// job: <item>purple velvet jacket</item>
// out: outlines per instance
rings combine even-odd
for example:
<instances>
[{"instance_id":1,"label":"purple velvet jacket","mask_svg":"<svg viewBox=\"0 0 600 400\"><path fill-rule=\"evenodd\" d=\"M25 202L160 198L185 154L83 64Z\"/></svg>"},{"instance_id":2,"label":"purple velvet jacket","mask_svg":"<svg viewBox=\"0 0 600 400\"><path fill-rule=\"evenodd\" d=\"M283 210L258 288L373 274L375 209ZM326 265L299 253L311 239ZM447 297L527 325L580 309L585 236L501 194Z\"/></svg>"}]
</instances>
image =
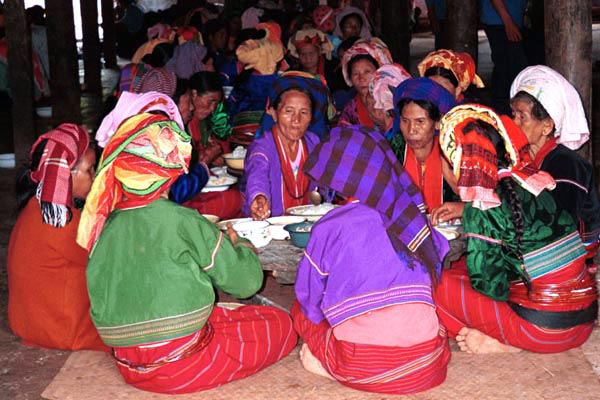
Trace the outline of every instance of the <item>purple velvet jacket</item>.
<instances>
[{"instance_id":1,"label":"purple velvet jacket","mask_svg":"<svg viewBox=\"0 0 600 400\"><path fill-rule=\"evenodd\" d=\"M245 215L250 215L249 210L251 202L257 195L261 194L266 196L270 203L271 209L271 216L278 216L283 215L285 211L283 205L283 183L281 167L275 141L271 131L266 131L263 136L254 139L248 150L245 160L245 165L244 167L247 181L246 186L246 203L244 206L244 211ZM319 142L318 136L312 132L307 131L304 136L307 146L309 154ZM316 186L312 181L308 189L311 190Z\"/></svg>"},{"instance_id":2,"label":"purple velvet jacket","mask_svg":"<svg viewBox=\"0 0 600 400\"><path fill-rule=\"evenodd\" d=\"M393 305L412 303L425 303L434 306L430 278L425 266L412 269L402 263L391 244L379 212L361 203L351 203L331 211L326 215L313 227L308 245L299 266L295 286L296 296L305 315L316 325L326 318L332 327L361 314Z\"/></svg>"}]
</instances>

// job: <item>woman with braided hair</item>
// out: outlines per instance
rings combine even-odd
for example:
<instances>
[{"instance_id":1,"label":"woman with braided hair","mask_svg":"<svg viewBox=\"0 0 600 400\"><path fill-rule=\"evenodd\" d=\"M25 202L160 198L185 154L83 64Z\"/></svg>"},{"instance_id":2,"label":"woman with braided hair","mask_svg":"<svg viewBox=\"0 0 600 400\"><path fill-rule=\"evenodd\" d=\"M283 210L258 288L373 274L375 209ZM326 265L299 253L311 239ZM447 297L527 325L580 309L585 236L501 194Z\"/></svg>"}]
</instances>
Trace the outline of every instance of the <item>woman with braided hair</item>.
<instances>
[{"instance_id":1,"label":"woman with braided hair","mask_svg":"<svg viewBox=\"0 0 600 400\"><path fill-rule=\"evenodd\" d=\"M500 117L489 108L468 103L451 109L441 120L440 146L453 167L461 199L467 203L462 214L467 245L466 255L442 273L441 281L434 294L438 315L448 330L450 337L455 337L461 350L474 353L513 352L522 349L543 353L561 352L582 345L590 335L597 315L597 293L595 281L585 265L586 251L571 215L559 207L549 192L556 185L550 174L536 169L529 155L527 138L509 117Z\"/></svg>"}]
</instances>

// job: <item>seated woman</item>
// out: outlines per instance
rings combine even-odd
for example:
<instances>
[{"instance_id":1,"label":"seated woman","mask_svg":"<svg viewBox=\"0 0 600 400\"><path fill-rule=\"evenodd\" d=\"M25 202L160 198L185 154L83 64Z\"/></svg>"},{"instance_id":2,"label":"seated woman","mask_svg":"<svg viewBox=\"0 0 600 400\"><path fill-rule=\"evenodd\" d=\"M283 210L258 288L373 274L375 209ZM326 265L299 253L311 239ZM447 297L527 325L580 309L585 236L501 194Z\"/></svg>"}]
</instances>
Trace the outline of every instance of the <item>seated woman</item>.
<instances>
[{"instance_id":1,"label":"seated woman","mask_svg":"<svg viewBox=\"0 0 600 400\"><path fill-rule=\"evenodd\" d=\"M221 82L217 72L202 71L193 75L190 82L194 112L188 126L192 139L194 155L193 160L193 165L197 165L199 161L208 167L225 165L221 154L230 153L230 144L228 140L231 133L228 114L223 107L223 94ZM202 214L211 214L216 215L223 219L228 219L241 217L243 201L240 191L234 187L225 191L202 193L191 191L183 193L178 190L174 190L172 199L179 203L197 210Z\"/></svg>"},{"instance_id":2,"label":"seated woman","mask_svg":"<svg viewBox=\"0 0 600 400\"><path fill-rule=\"evenodd\" d=\"M330 92L327 85L323 80L321 76L299 71L287 71L282 74L269 89L269 94L267 110L271 108L271 104L275 101L279 94L288 89L295 87L303 88L305 92L310 93L312 103L312 119L307 129L321 138L328 134L330 129L330 121L335 117L335 110ZM265 112L256 133L256 137L262 136L265 131L271 130L274 124L274 120L270 113Z\"/></svg>"},{"instance_id":3,"label":"seated woman","mask_svg":"<svg viewBox=\"0 0 600 400\"><path fill-rule=\"evenodd\" d=\"M316 29L298 30L289 40L288 45L289 54L293 57L298 60L298 69L305 72L315 75L320 75L326 78L327 82L333 72L334 66L331 61L332 59L333 45L329 40L326 34Z\"/></svg>"},{"instance_id":4,"label":"seated woman","mask_svg":"<svg viewBox=\"0 0 600 400\"><path fill-rule=\"evenodd\" d=\"M559 206L569 212L578 225L580 234L588 250L588 259L592 260L597 251L600 232L600 204L598 200L592 164L574 151L589 139L589 131L581 99L573 86L560 74L548 67L539 65L526 68L515 79L511 87L511 104L514 122L522 129L530 144L529 152L537 168L547 172L556 180L557 186L551 193Z\"/></svg>"},{"instance_id":5,"label":"seated woman","mask_svg":"<svg viewBox=\"0 0 600 400\"><path fill-rule=\"evenodd\" d=\"M392 63L392 57L386 45L380 39L374 38L368 42L364 41L357 41L349 50L345 52L341 62L344 79L347 85L353 87L356 91L356 96L346 104L339 117L338 125L343 126L360 124L373 129L375 124L369 117L366 106L366 98L368 94L369 83L373 75L378 68L386 64Z\"/></svg>"},{"instance_id":6,"label":"seated woman","mask_svg":"<svg viewBox=\"0 0 600 400\"><path fill-rule=\"evenodd\" d=\"M463 225L467 240L467 255L442 273L441 282L434 294L438 314L452 337L456 337L461 350L476 353L517 351L521 349L542 353L561 352L578 346L585 342L591 333L598 313L596 283L585 264L585 249L577 231L576 225L568 212L560 209L547 189L552 189L555 184L550 175L535 168L527 151L528 143L522 132L509 117L500 117L490 109L476 105L464 105L456 107L442 118L440 144L445 156L449 159L458 178L459 193L462 200L468 202L463 211Z\"/></svg>"},{"instance_id":7,"label":"seated woman","mask_svg":"<svg viewBox=\"0 0 600 400\"><path fill-rule=\"evenodd\" d=\"M230 226L226 235L195 211L180 206L167 199L169 189L173 181L187 169L191 151L190 138L178 125L163 115L144 113L132 117L123 122L104 150L97 176L84 209L77 239L78 243L91 251L87 271L92 320L105 344L111 347L118 368L126 382L142 390L173 394L205 390L249 375L275 362L289 353L296 343L289 315L277 308L260 306L242 306L232 311L215 305L214 286L239 298L249 297L262 286L263 274L255 250L247 240L238 237Z\"/></svg>"},{"instance_id":8,"label":"seated woman","mask_svg":"<svg viewBox=\"0 0 600 400\"><path fill-rule=\"evenodd\" d=\"M412 78L404 81L395 89L393 98L395 117L393 128L393 136L389 140L395 155L402 164L413 181L422 192L428 212L439 206L445 201L455 200L454 190L455 178L449 165L441 155L436 135L441 116L455 105L454 98L440 85L428 78Z\"/></svg>"},{"instance_id":9,"label":"seated woman","mask_svg":"<svg viewBox=\"0 0 600 400\"><path fill-rule=\"evenodd\" d=\"M448 249L448 242L428 225L427 218L419 209L424 200L396 159L384 137L363 127L352 126L333 129L330 136L315 148L305 164L306 174L320 185L355 200L329 212L313 227L307 248L299 266L295 288L298 301L291 307L294 327L305 343L301 351L301 359L305 368L312 372L332 378L355 389L383 393L404 394L426 390L443 383L450 354L445 328L439 323L432 297L432 284L438 280L442 260Z\"/></svg>"},{"instance_id":10,"label":"seated woman","mask_svg":"<svg viewBox=\"0 0 600 400\"><path fill-rule=\"evenodd\" d=\"M75 239L81 214L80 210L91 187L95 171L95 151L89 147L89 133L83 128L73 124L63 124L39 137L32 147L30 166L20 174L17 184L17 197L20 213L10 237L7 262L9 295L8 304L8 314L9 324L14 334L22 338L24 344L67 350L79 350L83 349L106 350L91 320L86 278L87 250L77 245Z\"/></svg>"},{"instance_id":11,"label":"seated woman","mask_svg":"<svg viewBox=\"0 0 600 400\"><path fill-rule=\"evenodd\" d=\"M370 81L366 105L369 116L374 123L376 130L382 133L389 140L393 135L393 122L395 118L394 110L393 95L395 88L402 82L412 77L400 64L393 63L384 65L377 70Z\"/></svg>"},{"instance_id":12,"label":"seated woman","mask_svg":"<svg viewBox=\"0 0 600 400\"><path fill-rule=\"evenodd\" d=\"M465 102L465 93L470 86L474 85L478 88L483 88L484 84L480 77L476 74L476 65L469 53L455 52L451 50L441 49L430 53L419 63L418 68L420 77L428 77L442 86L452 94L456 99L457 103L461 103ZM469 97L468 101L474 100Z\"/></svg>"},{"instance_id":13,"label":"seated woman","mask_svg":"<svg viewBox=\"0 0 600 400\"><path fill-rule=\"evenodd\" d=\"M368 18L362 10L356 7L350 6L346 6L335 13L335 26L333 34L338 37L343 41L353 36L358 36L362 39L367 41L371 39L371 27Z\"/></svg>"},{"instance_id":14,"label":"seated woman","mask_svg":"<svg viewBox=\"0 0 600 400\"><path fill-rule=\"evenodd\" d=\"M310 183L302 169L308 155L320 140L316 134L308 130L315 108L315 102L306 88L311 82L311 78L302 78L306 81L303 85L298 77L292 79L284 75L278 79L272 87L269 104L270 108L266 111L274 121L273 126L260 137L255 139L248 149L244 166L247 180L245 213L255 219L262 220L270 217L283 215L287 208L308 204Z\"/></svg>"}]
</instances>

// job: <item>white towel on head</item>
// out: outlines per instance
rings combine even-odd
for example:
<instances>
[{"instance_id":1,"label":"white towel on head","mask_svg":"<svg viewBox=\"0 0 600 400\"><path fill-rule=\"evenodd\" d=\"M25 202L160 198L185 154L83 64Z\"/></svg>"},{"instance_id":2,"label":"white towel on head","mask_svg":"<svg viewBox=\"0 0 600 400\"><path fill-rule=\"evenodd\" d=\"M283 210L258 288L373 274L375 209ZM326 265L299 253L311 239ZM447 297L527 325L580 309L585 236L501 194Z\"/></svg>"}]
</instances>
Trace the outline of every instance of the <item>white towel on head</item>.
<instances>
[{"instance_id":1,"label":"white towel on head","mask_svg":"<svg viewBox=\"0 0 600 400\"><path fill-rule=\"evenodd\" d=\"M537 99L543 106L554 121L556 141L573 150L577 149L588 141L590 133L581 98L575 88L560 74L547 66L538 65L528 67L519 73L513 82L510 89L510 98L514 97L519 91L524 91Z\"/></svg>"}]
</instances>

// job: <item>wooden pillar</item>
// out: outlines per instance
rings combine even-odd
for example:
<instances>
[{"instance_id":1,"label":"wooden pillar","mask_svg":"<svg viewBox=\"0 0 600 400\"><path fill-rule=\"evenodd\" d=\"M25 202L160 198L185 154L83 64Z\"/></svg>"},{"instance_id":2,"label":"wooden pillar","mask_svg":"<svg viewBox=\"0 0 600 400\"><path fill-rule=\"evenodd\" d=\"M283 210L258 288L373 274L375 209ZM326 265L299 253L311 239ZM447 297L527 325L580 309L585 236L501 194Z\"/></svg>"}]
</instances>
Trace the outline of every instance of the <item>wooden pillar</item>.
<instances>
[{"instance_id":1,"label":"wooden pillar","mask_svg":"<svg viewBox=\"0 0 600 400\"><path fill-rule=\"evenodd\" d=\"M102 0L101 7L102 5L102 19L103 41L102 45L105 67L108 68L117 68L116 49L116 31L115 16L113 0Z\"/></svg>"},{"instance_id":2,"label":"wooden pillar","mask_svg":"<svg viewBox=\"0 0 600 400\"><path fill-rule=\"evenodd\" d=\"M26 20L24 0L6 0L4 4L5 23L7 44L8 73L11 86L12 105L13 133L16 165L28 164L29 159L29 151L36 138L34 118L31 39L29 27Z\"/></svg>"},{"instance_id":3,"label":"wooden pillar","mask_svg":"<svg viewBox=\"0 0 600 400\"><path fill-rule=\"evenodd\" d=\"M47 30L49 56L51 76L51 87L53 99L53 117L61 122L72 122L77 123L81 122L80 90L77 54L74 25L73 9L71 0L46 0Z\"/></svg>"},{"instance_id":4,"label":"wooden pillar","mask_svg":"<svg viewBox=\"0 0 600 400\"><path fill-rule=\"evenodd\" d=\"M478 0L464 0L462 1L450 1L446 2L446 7L447 15L446 19L447 27L447 44L449 49L470 54L477 65L478 45Z\"/></svg>"},{"instance_id":5,"label":"wooden pillar","mask_svg":"<svg viewBox=\"0 0 600 400\"><path fill-rule=\"evenodd\" d=\"M544 9L545 21L545 41L547 45L545 51L547 65L559 72L572 83L579 93L582 99L589 125L591 118L592 68L591 60L592 50L592 23L591 19L592 7L592 0L546 0ZM589 142L577 151L583 156L592 162L591 146Z\"/></svg>"},{"instance_id":6,"label":"wooden pillar","mask_svg":"<svg viewBox=\"0 0 600 400\"><path fill-rule=\"evenodd\" d=\"M101 93L101 64L100 59L101 53L98 29L98 12L96 0L80 1L82 25L83 41L84 79L87 91L97 93Z\"/></svg>"},{"instance_id":7,"label":"wooden pillar","mask_svg":"<svg viewBox=\"0 0 600 400\"><path fill-rule=\"evenodd\" d=\"M402 64L408 71L410 68L410 43L411 37L410 26L411 4L411 0L384 0L382 7L382 19L381 24L382 30L381 39L388 45L395 62Z\"/></svg>"}]
</instances>

